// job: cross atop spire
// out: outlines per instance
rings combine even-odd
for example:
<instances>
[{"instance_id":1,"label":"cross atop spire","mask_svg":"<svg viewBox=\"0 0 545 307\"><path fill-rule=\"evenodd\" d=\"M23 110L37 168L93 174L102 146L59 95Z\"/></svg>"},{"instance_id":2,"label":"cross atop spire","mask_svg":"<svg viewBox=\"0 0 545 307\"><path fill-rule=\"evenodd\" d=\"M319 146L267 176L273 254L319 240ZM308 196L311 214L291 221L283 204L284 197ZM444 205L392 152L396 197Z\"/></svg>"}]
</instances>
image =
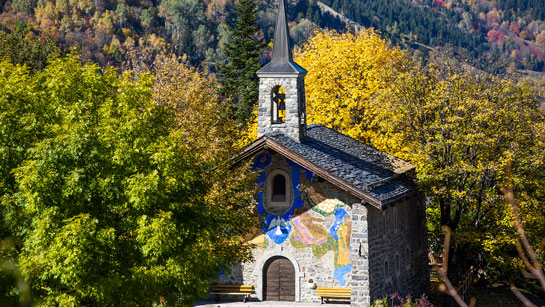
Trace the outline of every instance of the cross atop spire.
<instances>
[{"instance_id":1,"label":"cross atop spire","mask_svg":"<svg viewBox=\"0 0 545 307\"><path fill-rule=\"evenodd\" d=\"M292 60L291 47L290 48L288 25L285 6L285 0L279 0L279 8L275 30L274 37L272 58L270 62L257 72L259 74L280 74L284 73L291 74L306 74L307 71L301 67Z\"/></svg>"}]
</instances>

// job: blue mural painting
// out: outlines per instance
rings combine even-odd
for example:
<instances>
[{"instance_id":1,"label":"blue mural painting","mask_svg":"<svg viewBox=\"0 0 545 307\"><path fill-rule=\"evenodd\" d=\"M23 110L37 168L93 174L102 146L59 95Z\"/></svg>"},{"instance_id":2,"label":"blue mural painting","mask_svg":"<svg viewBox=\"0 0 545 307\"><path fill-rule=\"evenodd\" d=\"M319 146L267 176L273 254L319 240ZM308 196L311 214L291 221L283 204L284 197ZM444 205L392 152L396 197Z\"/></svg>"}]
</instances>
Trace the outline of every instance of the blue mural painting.
<instances>
[{"instance_id":1,"label":"blue mural painting","mask_svg":"<svg viewBox=\"0 0 545 307\"><path fill-rule=\"evenodd\" d=\"M335 268L333 274L341 286L345 286L347 282L344 276L352 270L349 242L350 238L351 220L343 202L337 199L328 199L320 204L314 204L314 210L299 212L294 221L291 220L297 208L304 208L305 200L309 194L302 195L311 184L313 173L294 162L286 158L286 161L291 168L291 182L294 193L293 202L288 210L280 216L267 212L264 205L263 192L257 193L257 210L264 222L263 231L269 239L278 244L283 244L293 231L296 239L307 247L309 243L305 238L313 238L325 248L333 250L335 255ZM326 239L327 233L326 227L322 232L318 231L321 226L312 224L313 218L305 219L306 215L315 211L325 217L333 213L335 218L329 229L329 235L335 240L336 244L332 246L328 244ZM268 153L262 153L256 157L252 165L254 170L263 170L271 164L272 158ZM261 171L257 183L259 188L264 188L267 180L267 172ZM292 227L299 227L295 231ZM306 226L305 222L312 223ZM306 227L300 226L302 222Z\"/></svg>"},{"instance_id":2,"label":"blue mural painting","mask_svg":"<svg viewBox=\"0 0 545 307\"><path fill-rule=\"evenodd\" d=\"M348 274L351 271L352 265L351 263L347 265L342 267L336 268L334 271L334 277L338 280L340 285L343 286L347 285L345 284L347 283L345 277L344 279L344 275Z\"/></svg>"},{"instance_id":3,"label":"blue mural painting","mask_svg":"<svg viewBox=\"0 0 545 307\"><path fill-rule=\"evenodd\" d=\"M226 265L221 264L220 267L220 271L218 275L217 276L218 279L222 277L224 274L225 276L225 270L224 272L225 266Z\"/></svg>"},{"instance_id":4,"label":"blue mural painting","mask_svg":"<svg viewBox=\"0 0 545 307\"><path fill-rule=\"evenodd\" d=\"M343 217L346 216L350 217L349 216L345 209L341 208L340 208L334 213L335 217L335 220L333 224L330 229L330 233L332 237L336 240L340 239L339 238L337 234L338 230L343 223Z\"/></svg>"},{"instance_id":5,"label":"blue mural painting","mask_svg":"<svg viewBox=\"0 0 545 307\"><path fill-rule=\"evenodd\" d=\"M271 214L265 210L263 196L263 191L257 194L258 202L257 209L258 213L264 215L265 226L263 226L263 230L271 240L277 244L283 243L288 237L292 228L291 224L289 222L290 218L296 208L302 208L304 203L301 197L300 187L303 185L300 181L300 174L303 169L306 178L310 183L313 173L307 170L290 160L286 158L287 163L291 166L291 180L294 193L295 193L293 203L288 211L281 215L277 215ZM255 169L263 169L271 163L272 159L269 154L263 153L256 157L252 166ZM265 172L261 172L258 179L258 187L263 188L265 185L267 179L267 175Z\"/></svg>"}]
</instances>

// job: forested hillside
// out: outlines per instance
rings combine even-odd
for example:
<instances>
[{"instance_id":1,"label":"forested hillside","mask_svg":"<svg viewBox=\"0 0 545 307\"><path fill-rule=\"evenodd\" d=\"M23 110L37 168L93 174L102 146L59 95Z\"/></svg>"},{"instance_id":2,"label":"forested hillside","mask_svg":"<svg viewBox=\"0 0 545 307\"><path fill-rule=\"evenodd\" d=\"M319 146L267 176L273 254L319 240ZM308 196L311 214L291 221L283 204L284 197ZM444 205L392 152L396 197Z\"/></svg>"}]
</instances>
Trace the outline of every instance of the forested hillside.
<instances>
[{"instance_id":1,"label":"forested hillside","mask_svg":"<svg viewBox=\"0 0 545 307\"><path fill-rule=\"evenodd\" d=\"M105 65L119 65L124 62L136 69L149 65L157 54L166 50L181 55L187 55L192 64L208 67L224 59L223 49L229 38L228 26L232 25L234 17L234 0L69 0L65 1L45 0L1 0L0 23L4 30L54 36L64 50L75 46L85 59ZM345 27L342 23L329 15L321 14L316 2L311 0L299 0L292 3L289 13L292 21L291 34L296 42L305 40L317 26L341 29ZM275 3L262 0L259 4L258 22L261 29L260 36L269 42L274 27Z\"/></svg>"},{"instance_id":2,"label":"forested hillside","mask_svg":"<svg viewBox=\"0 0 545 307\"><path fill-rule=\"evenodd\" d=\"M330 7L365 26L372 26L379 30L395 44L399 44L410 48L421 48L423 44L430 47L445 46L453 46L455 51L465 56L475 65L481 68L490 69L490 62L501 62L510 65L510 70L521 69L542 71L545 58L545 2L540 0L500 0L496 1L476 0L399 0L393 1L371 0L322 0Z\"/></svg>"},{"instance_id":3,"label":"forested hillside","mask_svg":"<svg viewBox=\"0 0 545 307\"><path fill-rule=\"evenodd\" d=\"M224 47L230 41L228 27L233 25L235 0L69 0L65 1L45 0L0 0L0 26L5 31L32 31L38 35L52 35L64 51L74 46L79 49L84 59L107 65L119 66L123 63L134 69L149 65L157 54L164 50L188 56L192 64L214 70L217 62L225 60ZM445 46L468 59L474 66L494 72L500 65L502 69L543 71L545 59L545 2L538 0L500 0L496 1L476 0L396 0L392 1L372 0L322 0L325 5L364 26L376 28L395 45L399 45L406 49L427 49ZM304 42L313 32L315 28L331 28L345 32L346 26L341 20L321 11L317 0L289 0L290 34L296 43ZM269 43L273 29L276 1L259 0L258 23L261 29L259 36Z\"/></svg>"}]
</instances>

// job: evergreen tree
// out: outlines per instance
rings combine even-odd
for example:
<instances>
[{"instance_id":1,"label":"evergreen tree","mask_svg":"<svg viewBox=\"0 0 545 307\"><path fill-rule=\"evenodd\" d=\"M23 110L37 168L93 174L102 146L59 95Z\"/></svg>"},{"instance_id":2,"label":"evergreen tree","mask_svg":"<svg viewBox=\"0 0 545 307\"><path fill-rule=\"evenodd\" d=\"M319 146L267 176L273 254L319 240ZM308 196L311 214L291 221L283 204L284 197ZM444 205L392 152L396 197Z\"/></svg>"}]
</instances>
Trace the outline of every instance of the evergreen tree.
<instances>
[{"instance_id":1,"label":"evergreen tree","mask_svg":"<svg viewBox=\"0 0 545 307\"><path fill-rule=\"evenodd\" d=\"M245 125L251 117L252 111L258 100L258 79L256 72L262 66L259 62L259 56L265 46L263 40L256 37L259 30L256 24L257 1L253 0L240 0L236 6L237 16L234 28L230 29L231 33L231 43L227 45L224 51L227 59L227 63L218 65L219 77L219 81L222 85L221 92L229 101L231 108L231 116L235 117L240 125Z\"/></svg>"}]
</instances>

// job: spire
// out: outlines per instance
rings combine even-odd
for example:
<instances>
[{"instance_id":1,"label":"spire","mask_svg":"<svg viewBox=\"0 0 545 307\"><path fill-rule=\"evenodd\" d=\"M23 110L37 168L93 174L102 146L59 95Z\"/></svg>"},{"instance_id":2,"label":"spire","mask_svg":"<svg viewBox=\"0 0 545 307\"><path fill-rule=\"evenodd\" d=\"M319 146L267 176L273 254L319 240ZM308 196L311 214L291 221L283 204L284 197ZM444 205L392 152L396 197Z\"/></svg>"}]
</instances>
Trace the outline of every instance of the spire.
<instances>
[{"instance_id":1,"label":"spire","mask_svg":"<svg viewBox=\"0 0 545 307\"><path fill-rule=\"evenodd\" d=\"M257 72L259 74L306 74L307 71L294 62L293 62L289 40L289 35L285 4L285 0L279 0L279 6L277 19L274 36L272 58L270 62Z\"/></svg>"},{"instance_id":2,"label":"spire","mask_svg":"<svg viewBox=\"0 0 545 307\"><path fill-rule=\"evenodd\" d=\"M281 63L292 62L291 48L289 42L288 25L285 7L285 0L279 0L279 6L277 19L274 36L273 49L272 58L272 62L279 62Z\"/></svg>"}]
</instances>

